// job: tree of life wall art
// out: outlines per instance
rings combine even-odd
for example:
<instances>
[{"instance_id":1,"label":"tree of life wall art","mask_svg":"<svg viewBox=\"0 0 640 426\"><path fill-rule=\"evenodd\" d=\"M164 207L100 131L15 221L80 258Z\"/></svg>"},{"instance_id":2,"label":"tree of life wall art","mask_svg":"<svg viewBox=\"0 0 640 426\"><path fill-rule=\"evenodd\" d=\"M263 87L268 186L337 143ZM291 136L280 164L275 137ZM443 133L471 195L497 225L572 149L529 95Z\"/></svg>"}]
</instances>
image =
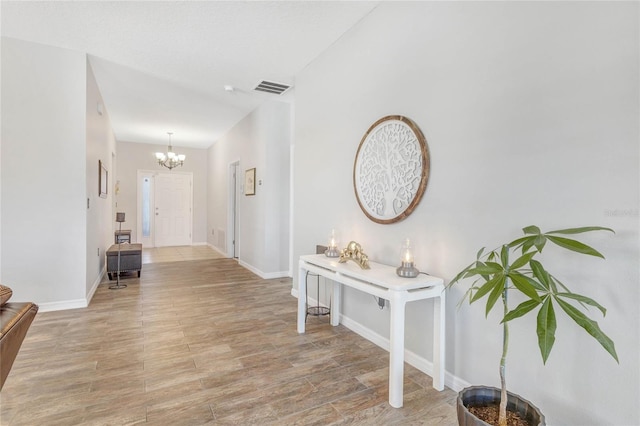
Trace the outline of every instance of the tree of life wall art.
<instances>
[{"instance_id":1,"label":"tree of life wall art","mask_svg":"<svg viewBox=\"0 0 640 426\"><path fill-rule=\"evenodd\" d=\"M416 124L409 118L397 114L381 118L370 127L361 140L356 156L353 174L354 187L358 203L367 217L377 223L388 224L400 221L409 216L419 203L426 188L429 174L430 160L426 139Z\"/></svg>"}]
</instances>

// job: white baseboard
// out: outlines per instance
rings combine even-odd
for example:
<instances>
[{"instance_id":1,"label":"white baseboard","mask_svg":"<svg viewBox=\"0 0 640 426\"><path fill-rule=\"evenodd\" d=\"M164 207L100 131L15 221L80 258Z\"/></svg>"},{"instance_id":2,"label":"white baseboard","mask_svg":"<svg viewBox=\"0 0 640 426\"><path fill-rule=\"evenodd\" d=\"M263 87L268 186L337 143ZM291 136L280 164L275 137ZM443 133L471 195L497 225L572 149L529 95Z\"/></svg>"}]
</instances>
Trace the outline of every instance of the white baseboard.
<instances>
[{"instance_id":1,"label":"white baseboard","mask_svg":"<svg viewBox=\"0 0 640 426\"><path fill-rule=\"evenodd\" d=\"M261 278L265 279L287 278L290 277L289 272L287 271L278 271L280 272L265 273Z\"/></svg>"},{"instance_id":2,"label":"white baseboard","mask_svg":"<svg viewBox=\"0 0 640 426\"><path fill-rule=\"evenodd\" d=\"M64 310L73 309L86 308L88 305L86 299L74 299L76 300L58 301L56 302L38 303L39 308L39 312L48 312Z\"/></svg>"},{"instance_id":3,"label":"white baseboard","mask_svg":"<svg viewBox=\"0 0 640 426\"><path fill-rule=\"evenodd\" d=\"M105 264L96 280L94 282L91 289L90 289L86 299L87 306L89 305L99 285L102 281L106 273L106 264Z\"/></svg>"},{"instance_id":4,"label":"white baseboard","mask_svg":"<svg viewBox=\"0 0 640 426\"><path fill-rule=\"evenodd\" d=\"M63 310L84 308L88 307L100 284L106 274L106 263L97 277L87 295L86 299L80 299L52 302L42 303L38 303L39 308L39 312L50 312Z\"/></svg>"},{"instance_id":5,"label":"white baseboard","mask_svg":"<svg viewBox=\"0 0 640 426\"><path fill-rule=\"evenodd\" d=\"M339 323L350 329L352 331L384 349L388 352L390 347L390 343L389 339L374 332L370 329L342 314L340 316ZM406 362L429 376L433 377L433 363L425 358L411 351L405 349L404 357ZM457 392L469 386L469 383L450 373L445 368L445 386ZM298 289L291 288L291 293L293 297L298 298Z\"/></svg>"},{"instance_id":6,"label":"white baseboard","mask_svg":"<svg viewBox=\"0 0 640 426\"><path fill-rule=\"evenodd\" d=\"M241 260L238 259L238 264L243 267L249 270L263 279L271 279L289 277L289 271L272 272L266 273Z\"/></svg>"},{"instance_id":7,"label":"white baseboard","mask_svg":"<svg viewBox=\"0 0 640 426\"><path fill-rule=\"evenodd\" d=\"M206 245L215 251L222 255L226 257L230 257L227 253L222 251L221 249L214 245L211 245L213 244L207 242Z\"/></svg>"},{"instance_id":8,"label":"white baseboard","mask_svg":"<svg viewBox=\"0 0 640 426\"><path fill-rule=\"evenodd\" d=\"M445 375L445 382L449 388L456 392L460 392L464 388L471 386L471 383L467 382L463 380L458 377L446 372ZM546 425L549 426L551 425Z\"/></svg>"}]
</instances>

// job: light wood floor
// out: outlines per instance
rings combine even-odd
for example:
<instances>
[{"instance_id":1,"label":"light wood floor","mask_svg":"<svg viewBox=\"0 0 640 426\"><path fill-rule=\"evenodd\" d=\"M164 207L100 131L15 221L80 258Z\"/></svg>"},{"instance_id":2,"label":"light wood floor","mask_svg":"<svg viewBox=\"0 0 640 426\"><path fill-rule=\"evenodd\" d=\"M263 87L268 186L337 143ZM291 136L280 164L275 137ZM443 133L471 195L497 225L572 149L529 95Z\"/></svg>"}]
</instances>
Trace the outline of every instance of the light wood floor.
<instances>
[{"instance_id":1,"label":"light wood floor","mask_svg":"<svg viewBox=\"0 0 640 426\"><path fill-rule=\"evenodd\" d=\"M144 264L141 276L120 280L128 285L125 289L109 290L107 281L101 284L88 308L37 314L0 396L0 424L5 425L118 425L145 423L159 425L294 425L358 424L362 425L455 425L455 393L448 389L441 393L432 389L430 377L405 364L404 408L394 409L387 404L388 353L342 326L330 327L327 317L309 317L306 335L296 333L296 299L291 297L291 279L262 280L230 259L201 259Z\"/></svg>"},{"instance_id":2,"label":"light wood floor","mask_svg":"<svg viewBox=\"0 0 640 426\"><path fill-rule=\"evenodd\" d=\"M167 247L143 248L142 257L142 264L153 263L171 262L182 261L198 260L213 259L220 259L225 257L208 246L202 245L204 246L187 246Z\"/></svg>"}]
</instances>

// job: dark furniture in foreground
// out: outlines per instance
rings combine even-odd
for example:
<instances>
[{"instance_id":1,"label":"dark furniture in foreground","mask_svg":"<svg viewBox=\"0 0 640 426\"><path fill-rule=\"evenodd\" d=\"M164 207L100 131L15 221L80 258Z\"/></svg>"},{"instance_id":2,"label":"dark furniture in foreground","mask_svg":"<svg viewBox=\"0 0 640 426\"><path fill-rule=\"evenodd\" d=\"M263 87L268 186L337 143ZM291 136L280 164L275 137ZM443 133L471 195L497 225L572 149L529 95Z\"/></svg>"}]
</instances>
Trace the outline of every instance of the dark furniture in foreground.
<instances>
[{"instance_id":1,"label":"dark furniture in foreground","mask_svg":"<svg viewBox=\"0 0 640 426\"><path fill-rule=\"evenodd\" d=\"M142 257L142 244L136 243L133 244L124 243L120 244L114 244L106 251L107 261L107 271L109 279L112 280L114 275L118 273L118 249L120 246L120 272L126 272L137 271L139 278L141 273Z\"/></svg>"},{"instance_id":2,"label":"dark furniture in foreground","mask_svg":"<svg viewBox=\"0 0 640 426\"><path fill-rule=\"evenodd\" d=\"M12 294L12 290L8 287L0 285L0 390L2 388L29 328L34 319L38 309L38 305L30 302L17 302L9 303L8 301Z\"/></svg>"}]
</instances>

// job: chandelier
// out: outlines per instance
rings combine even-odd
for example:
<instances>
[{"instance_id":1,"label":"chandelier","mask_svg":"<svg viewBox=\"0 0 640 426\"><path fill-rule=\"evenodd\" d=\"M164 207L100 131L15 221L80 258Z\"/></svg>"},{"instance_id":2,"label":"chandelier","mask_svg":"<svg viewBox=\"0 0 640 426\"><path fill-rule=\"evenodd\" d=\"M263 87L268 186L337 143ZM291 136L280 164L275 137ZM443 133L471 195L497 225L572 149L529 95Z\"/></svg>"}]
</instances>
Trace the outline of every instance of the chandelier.
<instances>
[{"instance_id":1,"label":"chandelier","mask_svg":"<svg viewBox=\"0 0 640 426\"><path fill-rule=\"evenodd\" d=\"M171 142L171 138L172 132L167 132L169 136L169 140L168 151L167 153L156 152L155 155L159 165L163 166L171 170L172 169L179 166L182 166L186 157L186 156L182 154L178 155L173 152Z\"/></svg>"}]
</instances>

